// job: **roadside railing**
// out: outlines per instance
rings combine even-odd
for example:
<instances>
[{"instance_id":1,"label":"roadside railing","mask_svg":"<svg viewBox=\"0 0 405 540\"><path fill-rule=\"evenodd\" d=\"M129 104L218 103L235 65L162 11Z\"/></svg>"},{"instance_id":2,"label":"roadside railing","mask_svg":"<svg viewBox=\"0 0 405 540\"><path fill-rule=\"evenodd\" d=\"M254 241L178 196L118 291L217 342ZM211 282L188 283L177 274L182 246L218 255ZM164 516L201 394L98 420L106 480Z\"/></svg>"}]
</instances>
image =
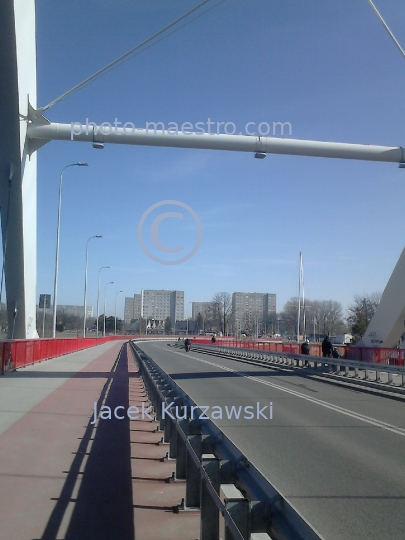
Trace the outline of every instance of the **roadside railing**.
<instances>
[{"instance_id":1,"label":"roadside railing","mask_svg":"<svg viewBox=\"0 0 405 540\"><path fill-rule=\"evenodd\" d=\"M1 368L1 373L3 376L5 371L18 369L38 362L67 354L105 343L114 340L128 340L134 336L105 336L107 337L75 338L37 339L15 340L8 340L0 342Z\"/></svg>"},{"instance_id":2,"label":"roadside railing","mask_svg":"<svg viewBox=\"0 0 405 540\"><path fill-rule=\"evenodd\" d=\"M122 335L101 337L41 339L19 340L7 340L0 342L0 366L2 376L6 370L12 370L45 360L101 344L115 339L122 340L139 339L177 341L179 336L170 336L149 334L147 335ZM346 360L356 360L364 363L400 366L405 366L405 349L362 348L354 347L336 346L340 356ZM299 344L262 341L257 341L224 337L216 337L216 346L230 347L237 349L244 349L267 352L274 352L295 355L301 353ZM196 337L190 336L193 345L209 345L211 341L211 336L200 336ZM310 344L310 356L315 357L322 357L321 345Z\"/></svg>"},{"instance_id":3,"label":"roadside railing","mask_svg":"<svg viewBox=\"0 0 405 540\"><path fill-rule=\"evenodd\" d=\"M131 340L130 345L137 362L162 432L162 444L169 445L165 460L175 460L175 473L166 481L186 480L186 497L172 510L177 513L200 508L200 540L219 540L220 516L224 518L225 540L321 540L320 536L299 513L210 419L199 419L202 412L191 398L148 356ZM195 409L193 414L191 407Z\"/></svg>"},{"instance_id":4,"label":"roadside railing","mask_svg":"<svg viewBox=\"0 0 405 540\"><path fill-rule=\"evenodd\" d=\"M388 364L405 366L405 349L389 348L372 348L338 345L334 345L338 352L340 357L349 360L357 360L362 362ZM249 349L260 351L277 352L289 354L300 354L300 345L295 343L285 343L268 341L236 339L225 337L216 338L216 345L236 348ZM310 356L322 357L322 348L320 344L310 344ZM203 339L199 337L194 338L190 336L193 344L207 344L207 339Z\"/></svg>"},{"instance_id":5,"label":"roadside railing","mask_svg":"<svg viewBox=\"0 0 405 540\"><path fill-rule=\"evenodd\" d=\"M386 361L392 359L391 356L387 358L385 363L366 362L362 361L340 358L334 358L320 357L309 355L304 355L297 353L290 353L266 351L259 351L255 349L244 349L219 345L214 345L198 344L192 343L192 350L214 354L225 355L234 358L238 358L266 364L271 363L292 366L303 366L307 364L314 369L326 370L331 373L340 374L345 377L355 379L378 382L379 383L398 386L405 387L405 369L403 361L398 364ZM395 375L399 376L401 381L399 385L394 383L393 376ZM381 376L383 373L387 374L386 381L382 380ZM403 350L394 350L400 352Z\"/></svg>"}]
</instances>

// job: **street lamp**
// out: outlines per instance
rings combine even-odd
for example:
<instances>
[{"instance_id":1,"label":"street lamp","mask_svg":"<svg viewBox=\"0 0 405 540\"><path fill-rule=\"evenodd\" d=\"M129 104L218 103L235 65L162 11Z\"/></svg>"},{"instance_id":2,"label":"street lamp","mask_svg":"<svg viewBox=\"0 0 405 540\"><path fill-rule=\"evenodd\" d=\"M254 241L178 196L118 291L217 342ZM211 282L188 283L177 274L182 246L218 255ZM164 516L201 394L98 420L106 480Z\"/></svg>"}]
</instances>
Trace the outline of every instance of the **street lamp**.
<instances>
[{"instance_id":1,"label":"street lamp","mask_svg":"<svg viewBox=\"0 0 405 540\"><path fill-rule=\"evenodd\" d=\"M105 337L106 333L106 292L107 286L114 283L115 282L107 282L105 286L104 303L104 315L103 320L104 318L103 333L103 337Z\"/></svg>"},{"instance_id":2,"label":"street lamp","mask_svg":"<svg viewBox=\"0 0 405 540\"><path fill-rule=\"evenodd\" d=\"M98 281L97 300L97 311L96 330L96 337L98 337L99 331L99 306L100 286L100 273L102 269L108 269L111 267L107 266L104 266L100 268L98 272Z\"/></svg>"},{"instance_id":3,"label":"street lamp","mask_svg":"<svg viewBox=\"0 0 405 540\"><path fill-rule=\"evenodd\" d=\"M76 162L78 163L70 164L63 168L60 174L59 189L58 211L57 228L56 249L55 266L54 289L53 314L53 324L52 337L55 338L56 336L56 322L57 300L58 271L59 261L59 250L60 228L61 207L62 187L62 180L64 171L68 168L74 166L88 166L88 163L82 162Z\"/></svg>"},{"instance_id":4,"label":"street lamp","mask_svg":"<svg viewBox=\"0 0 405 540\"><path fill-rule=\"evenodd\" d=\"M187 337L189 334L189 319L187 315ZM188 301L186 308L187 314L188 316L188 305L193 302L191 301L189 303Z\"/></svg>"},{"instance_id":5,"label":"street lamp","mask_svg":"<svg viewBox=\"0 0 405 540\"><path fill-rule=\"evenodd\" d=\"M102 236L100 235L96 235L89 238L86 243L86 248L85 269L85 274L84 295L84 311L83 332L83 336L85 339L86 335L86 328L87 306L87 280L88 258L88 244L91 239L98 238L102 238Z\"/></svg>"},{"instance_id":6,"label":"street lamp","mask_svg":"<svg viewBox=\"0 0 405 540\"><path fill-rule=\"evenodd\" d=\"M117 329L117 323L116 325L117 319L117 295L121 293L123 293L123 291L117 291L115 297L115 310L114 327L114 334L116 337Z\"/></svg>"},{"instance_id":7,"label":"street lamp","mask_svg":"<svg viewBox=\"0 0 405 540\"><path fill-rule=\"evenodd\" d=\"M305 341L307 338L306 328L307 322L307 315L311 310L311 308L305 305L304 304L303 313L303 340ZM308 318L309 320L309 317Z\"/></svg>"}]
</instances>

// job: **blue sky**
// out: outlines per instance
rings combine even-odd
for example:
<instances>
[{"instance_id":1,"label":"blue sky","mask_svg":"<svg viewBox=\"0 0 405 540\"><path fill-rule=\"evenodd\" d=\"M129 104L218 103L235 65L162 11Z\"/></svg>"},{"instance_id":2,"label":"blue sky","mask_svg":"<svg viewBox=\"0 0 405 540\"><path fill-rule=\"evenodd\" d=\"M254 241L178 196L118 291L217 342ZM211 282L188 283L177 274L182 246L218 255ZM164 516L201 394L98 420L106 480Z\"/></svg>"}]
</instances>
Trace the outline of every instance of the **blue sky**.
<instances>
[{"instance_id":1,"label":"blue sky","mask_svg":"<svg viewBox=\"0 0 405 540\"><path fill-rule=\"evenodd\" d=\"M65 172L63 188L58 303L83 304L85 245L89 236L104 235L90 242L88 304L96 306L98 268L107 265L112 268L102 272L101 291L107 281L115 281L108 289L107 313L113 315L115 292L124 291L118 298L118 315L123 315L124 298L145 289L180 289L186 292L186 302L209 300L218 291L276 292L278 311L298 290L299 251L303 253L306 297L315 300L338 300L346 309L354 295L383 290L403 248L403 210L405 171L392 164L271 155L260 161L248 153L109 145L100 151L80 142L52 142L38 150L38 294L53 292L53 284L59 173L66 164L87 160L89 168L72 167ZM142 127L147 122L232 122L242 130L247 122L291 122L293 138L399 146L405 143L403 123L404 111L405 62L366 0L327 1L227 0L203 16L46 111L46 116L54 122L129 122ZM189 1L106 0L37 0L38 107L45 105L197 4ZM137 231L140 218L153 204L172 199L190 206L200 218L204 238L194 256L179 265L163 265L147 257L138 242ZM161 242L172 247L183 245L185 254L196 243L197 223L185 212L184 219L165 219L158 230ZM400 42L405 46L405 4L400 0L377 0L376 4ZM178 207L161 207L161 211L180 211Z\"/></svg>"}]
</instances>

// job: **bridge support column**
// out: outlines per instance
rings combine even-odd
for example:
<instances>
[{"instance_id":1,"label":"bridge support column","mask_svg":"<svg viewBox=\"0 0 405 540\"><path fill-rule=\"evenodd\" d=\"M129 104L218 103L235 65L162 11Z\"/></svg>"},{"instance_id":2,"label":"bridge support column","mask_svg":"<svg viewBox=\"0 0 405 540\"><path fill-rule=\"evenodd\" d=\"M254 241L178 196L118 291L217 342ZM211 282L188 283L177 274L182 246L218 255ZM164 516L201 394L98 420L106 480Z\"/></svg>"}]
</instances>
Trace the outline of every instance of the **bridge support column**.
<instances>
[{"instance_id":1,"label":"bridge support column","mask_svg":"<svg viewBox=\"0 0 405 540\"><path fill-rule=\"evenodd\" d=\"M29 338L38 337L36 329L36 207L37 202L36 185L36 157L34 153L28 160L28 150L26 145L27 121L29 110L28 99L36 107L36 58L35 35L35 0L3 0L0 4L0 62L2 73L0 81L0 93L2 97L0 104L0 197L3 250L6 288L9 338Z\"/></svg>"}]
</instances>

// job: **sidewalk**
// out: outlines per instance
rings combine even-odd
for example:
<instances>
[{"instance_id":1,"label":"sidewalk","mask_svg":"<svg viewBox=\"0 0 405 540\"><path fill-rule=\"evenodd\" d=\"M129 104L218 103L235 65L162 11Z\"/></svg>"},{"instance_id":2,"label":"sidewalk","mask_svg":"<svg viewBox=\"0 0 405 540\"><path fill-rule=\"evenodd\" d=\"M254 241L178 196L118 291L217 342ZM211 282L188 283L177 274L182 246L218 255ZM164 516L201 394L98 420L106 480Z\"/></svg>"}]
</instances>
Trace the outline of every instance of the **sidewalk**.
<instances>
[{"instance_id":1,"label":"sidewalk","mask_svg":"<svg viewBox=\"0 0 405 540\"><path fill-rule=\"evenodd\" d=\"M165 538L194 539L199 537L199 512L173 514L172 507L180 503L185 491L185 482L164 483L175 469L175 461L159 461L166 455L167 445L156 445L163 434L154 432L158 424L148 419L130 420L125 414L129 406L147 407L149 403L131 353L124 342L111 342L103 345L37 364L6 375L0 381L0 539L12 540L134 540L145 540ZM103 405L103 418L93 423L95 402L98 412ZM123 419L114 418L115 407L125 407L116 411ZM107 419L107 406L112 411L112 419Z\"/></svg>"}]
</instances>

